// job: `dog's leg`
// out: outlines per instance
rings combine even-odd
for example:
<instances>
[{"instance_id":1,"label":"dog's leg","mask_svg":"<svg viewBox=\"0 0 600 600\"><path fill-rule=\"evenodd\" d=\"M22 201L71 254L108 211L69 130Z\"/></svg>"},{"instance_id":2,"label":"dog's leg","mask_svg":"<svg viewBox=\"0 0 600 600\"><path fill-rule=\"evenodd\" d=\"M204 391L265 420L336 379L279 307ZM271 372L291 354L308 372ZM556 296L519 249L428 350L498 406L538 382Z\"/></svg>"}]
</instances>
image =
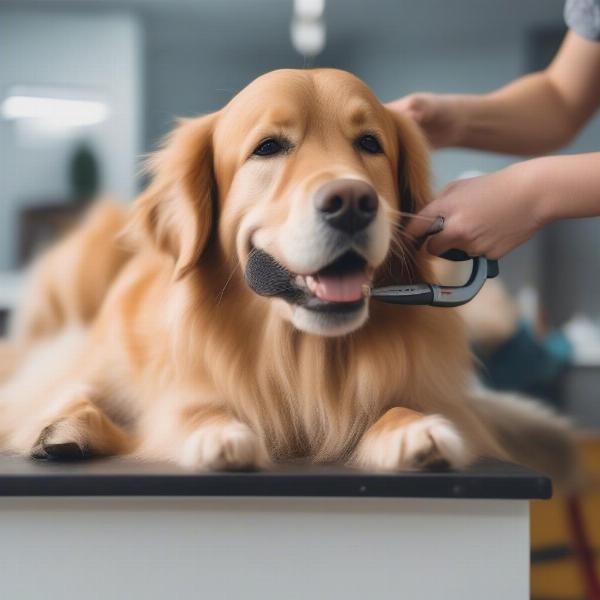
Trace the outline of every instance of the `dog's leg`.
<instances>
[{"instance_id":1,"label":"dog's leg","mask_svg":"<svg viewBox=\"0 0 600 600\"><path fill-rule=\"evenodd\" d=\"M89 456L125 454L131 451L133 443L129 435L119 427L92 401L89 393L85 389L73 390L62 396L49 413L45 414L41 429L37 428L38 433L30 453L33 458L53 458L64 459L81 458Z\"/></svg>"},{"instance_id":2,"label":"dog's leg","mask_svg":"<svg viewBox=\"0 0 600 600\"><path fill-rule=\"evenodd\" d=\"M361 468L385 471L408 469L418 469L441 465L457 468L463 468L472 461L473 456L462 436L448 420L440 415L424 415L408 408L394 407L389 410L365 432L355 452L352 462Z\"/></svg>"},{"instance_id":3,"label":"dog's leg","mask_svg":"<svg viewBox=\"0 0 600 600\"><path fill-rule=\"evenodd\" d=\"M264 444L256 433L248 426L235 418L223 408L200 406L183 410L174 435L183 441L177 448L176 461L189 468L214 470L263 468L269 464L268 455Z\"/></svg>"},{"instance_id":4,"label":"dog's leg","mask_svg":"<svg viewBox=\"0 0 600 600\"><path fill-rule=\"evenodd\" d=\"M18 346L11 342L0 340L0 384L2 384L12 376L17 369L22 359L22 352Z\"/></svg>"}]
</instances>

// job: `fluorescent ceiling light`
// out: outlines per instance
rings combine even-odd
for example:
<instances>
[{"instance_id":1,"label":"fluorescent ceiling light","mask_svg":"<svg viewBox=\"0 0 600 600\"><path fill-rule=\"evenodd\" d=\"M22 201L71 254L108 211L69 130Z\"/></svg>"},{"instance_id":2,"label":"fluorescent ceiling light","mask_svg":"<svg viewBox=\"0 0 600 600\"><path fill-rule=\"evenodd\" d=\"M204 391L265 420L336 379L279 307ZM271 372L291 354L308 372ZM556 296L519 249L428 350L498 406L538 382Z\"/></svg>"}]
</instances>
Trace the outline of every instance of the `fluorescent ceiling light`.
<instances>
[{"instance_id":1,"label":"fluorescent ceiling light","mask_svg":"<svg viewBox=\"0 0 600 600\"><path fill-rule=\"evenodd\" d=\"M8 120L30 119L43 120L51 123L56 126L69 127L85 126L97 124L105 120L108 116L108 107L104 102L91 100L80 100L63 98L26 95L11 95L4 100L1 106L0 111L3 117Z\"/></svg>"}]
</instances>

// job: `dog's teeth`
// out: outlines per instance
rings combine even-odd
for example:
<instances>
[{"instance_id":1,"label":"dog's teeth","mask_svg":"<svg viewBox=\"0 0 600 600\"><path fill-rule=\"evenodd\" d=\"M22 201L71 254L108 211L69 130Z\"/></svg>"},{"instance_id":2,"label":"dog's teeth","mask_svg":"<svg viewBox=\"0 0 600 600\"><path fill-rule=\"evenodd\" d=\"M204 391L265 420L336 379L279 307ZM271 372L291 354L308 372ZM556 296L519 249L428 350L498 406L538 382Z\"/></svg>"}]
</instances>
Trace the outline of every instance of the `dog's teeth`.
<instances>
[{"instance_id":1,"label":"dog's teeth","mask_svg":"<svg viewBox=\"0 0 600 600\"><path fill-rule=\"evenodd\" d=\"M299 287L303 289L306 289L307 287L305 279L302 275L297 275L294 280L295 284Z\"/></svg>"},{"instance_id":2,"label":"dog's teeth","mask_svg":"<svg viewBox=\"0 0 600 600\"><path fill-rule=\"evenodd\" d=\"M306 276L305 280L306 284L310 291L314 293L316 289L317 285L317 283L314 277L310 276Z\"/></svg>"}]
</instances>

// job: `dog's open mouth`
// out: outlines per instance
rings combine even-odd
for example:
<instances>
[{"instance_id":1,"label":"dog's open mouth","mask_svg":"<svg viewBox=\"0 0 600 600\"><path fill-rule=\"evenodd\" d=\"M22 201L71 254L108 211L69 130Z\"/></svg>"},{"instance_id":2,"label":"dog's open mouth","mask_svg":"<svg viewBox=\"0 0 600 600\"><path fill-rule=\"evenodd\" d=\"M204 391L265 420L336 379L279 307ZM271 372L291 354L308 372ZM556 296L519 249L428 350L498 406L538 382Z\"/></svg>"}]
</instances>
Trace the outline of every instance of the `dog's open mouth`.
<instances>
[{"instance_id":1,"label":"dog's open mouth","mask_svg":"<svg viewBox=\"0 0 600 600\"><path fill-rule=\"evenodd\" d=\"M364 306L365 297L364 288L371 283L374 270L361 255L353 251L348 251L324 267L311 274L296 274L291 272L274 258L263 250L253 249L249 255L245 271L245 279L251 289L260 295L268 297L278 297L292 304L298 305L317 312L328 313L352 312Z\"/></svg>"},{"instance_id":2,"label":"dog's open mouth","mask_svg":"<svg viewBox=\"0 0 600 600\"><path fill-rule=\"evenodd\" d=\"M297 275L294 280L297 285L302 288L311 296L324 302L333 303L352 303L361 302L364 297L364 286L369 285L373 274L373 269L369 267L366 260L356 252L350 251L345 253L330 264L311 275Z\"/></svg>"}]
</instances>

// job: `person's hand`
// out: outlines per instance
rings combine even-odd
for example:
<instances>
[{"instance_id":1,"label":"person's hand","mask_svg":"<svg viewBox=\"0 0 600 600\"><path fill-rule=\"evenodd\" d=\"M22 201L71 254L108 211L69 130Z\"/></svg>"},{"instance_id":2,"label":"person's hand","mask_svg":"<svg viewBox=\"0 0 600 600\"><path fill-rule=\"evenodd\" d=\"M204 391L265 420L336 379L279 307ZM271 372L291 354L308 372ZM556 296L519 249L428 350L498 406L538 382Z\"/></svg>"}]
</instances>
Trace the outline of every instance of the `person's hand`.
<instances>
[{"instance_id":1,"label":"person's hand","mask_svg":"<svg viewBox=\"0 0 600 600\"><path fill-rule=\"evenodd\" d=\"M392 110L409 116L419 124L433 148L438 148L459 145L465 118L461 110L461 102L458 96L446 94L416 93L401 98L386 105Z\"/></svg>"},{"instance_id":2,"label":"person's hand","mask_svg":"<svg viewBox=\"0 0 600 600\"><path fill-rule=\"evenodd\" d=\"M440 255L453 247L462 250L473 256L484 256L490 259L498 259L533 236L543 225L538 199L541 194L529 192L527 169L527 163L519 163L494 173L451 183L428 205L418 215L426 218L413 218L406 229L407 235L417 240L426 234L437 216L444 216L443 230L431 236L427 242L427 249L431 254Z\"/></svg>"}]
</instances>

